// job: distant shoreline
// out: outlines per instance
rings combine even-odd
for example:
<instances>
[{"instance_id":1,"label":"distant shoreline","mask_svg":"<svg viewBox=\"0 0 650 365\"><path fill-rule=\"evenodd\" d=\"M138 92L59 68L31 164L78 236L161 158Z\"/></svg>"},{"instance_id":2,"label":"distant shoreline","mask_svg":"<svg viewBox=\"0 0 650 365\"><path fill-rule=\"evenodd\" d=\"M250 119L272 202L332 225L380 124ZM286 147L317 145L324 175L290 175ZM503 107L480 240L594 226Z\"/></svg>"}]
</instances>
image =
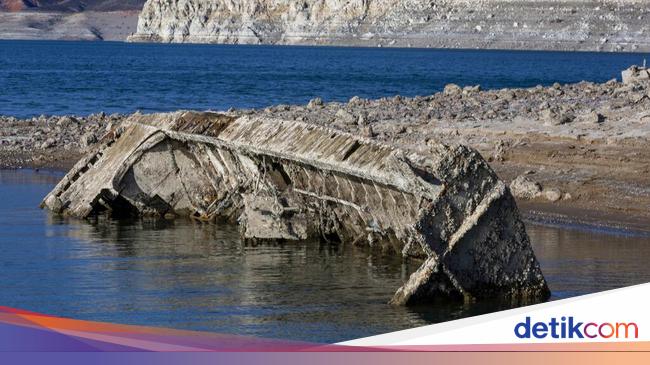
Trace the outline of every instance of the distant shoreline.
<instances>
[{"instance_id":1,"label":"distant shoreline","mask_svg":"<svg viewBox=\"0 0 650 365\"><path fill-rule=\"evenodd\" d=\"M131 10L100 12L95 11L71 12L26 11L16 12L0 12L0 40L57 40L80 41L125 41L127 36L135 31L139 12Z\"/></svg>"},{"instance_id":2,"label":"distant shoreline","mask_svg":"<svg viewBox=\"0 0 650 365\"><path fill-rule=\"evenodd\" d=\"M437 43L433 45L428 45L424 36L418 41L413 41L413 38L398 40L391 38L379 38L369 41L352 40L348 38L330 38L316 42L301 41L297 42L259 43L221 43L209 41L202 42L191 39L182 42L172 41L156 41L133 37L123 42L130 43L155 44L181 44L204 45L234 45L257 46L283 46L290 47L294 46L315 47L339 47L362 48L425 49L464 50L509 51L567 52L602 53L650 53L650 43L640 46L634 49L629 48L615 49L616 46L623 45L627 46L634 43L618 43L610 47L604 48L593 45L584 45L577 42L569 41L563 43L547 41L515 41L502 40L491 42L476 41L478 42L467 41L456 45L452 43Z\"/></svg>"},{"instance_id":3,"label":"distant shoreline","mask_svg":"<svg viewBox=\"0 0 650 365\"><path fill-rule=\"evenodd\" d=\"M157 45L194 46L207 46L252 47L275 47L298 48L330 48L334 49L339 48L379 49L412 50L466 51L505 52L528 52L551 53L582 53L586 54L590 53L599 54L636 54L642 56L646 56L650 63L650 48L646 51L619 51L603 50L599 51L595 50L580 49L574 50L552 49L501 48L450 48L422 47L394 45L382 47L358 45L324 44L243 44L221 43L203 43L181 42L135 42L119 39L79 39L71 38L49 39L19 38L3 38L0 33L0 41L13 42L71 42L93 43L97 42L104 43Z\"/></svg>"}]
</instances>

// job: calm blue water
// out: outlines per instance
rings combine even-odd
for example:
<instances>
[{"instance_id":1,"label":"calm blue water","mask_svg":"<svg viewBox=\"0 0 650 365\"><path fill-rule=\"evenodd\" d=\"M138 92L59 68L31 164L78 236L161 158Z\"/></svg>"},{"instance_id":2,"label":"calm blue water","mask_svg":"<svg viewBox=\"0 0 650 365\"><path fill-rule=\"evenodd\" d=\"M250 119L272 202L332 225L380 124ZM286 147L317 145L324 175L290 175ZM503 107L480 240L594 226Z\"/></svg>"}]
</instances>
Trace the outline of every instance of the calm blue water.
<instances>
[{"instance_id":1,"label":"calm blue water","mask_svg":"<svg viewBox=\"0 0 650 365\"><path fill-rule=\"evenodd\" d=\"M330 101L344 101L355 95L371 98L399 95L410 96L431 94L442 89L447 82L465 85L481 84L484 88L520 87L575 82L585 80L602 82L619 76L622 69L642 62L644 55L634 54L452 50L397 49L203 45L135 44L102 42L0 41L0 114L24 117L43 114L88 114L100 111L129 113L138 110L148 112L184 109L208 109L223 110L233 107L262 107L280 103L301 104L317 96Z\"/></svg>"},{"instance_id":2,"label":"calm blue water","mask_svg":"<svg viewBox=\"0 0 650 365\"><path fill-rule=\"evenodd\" d=\"M40 200L61 177L60 173L0 170L0 305L81 319L166 327L330 343L399 330L507 308L497 303L439 305L416 308L391 307L387 301L415 267L405 266L399 258L380 257L350 245L329 246L313 242L298 242L281 245L246 246L240 240L236 227L192 224L182 220L172 223L145 220L88 222L54 217L37 208ZM528 224L527 229L554 298L563 298L650 281L650 238L607 234Z\"/></svg>"},{"instance_id":3,"label":"calm blue water","mask_svg":"<svg viewBox=\"0 0 650 365\"><path fill-rule=\"evenodd\" d=\"M329 343L434 323L505 308L496 303L450 305L419 308L396 308L385 304L412 268L395 258L379 257L350 245L328 246L313 241L279 245L248 246L241 243L235 226L196 225L182 220L173 223L141 220L85 222L54 217L36 207L62 175L58 173L0 170L0 305L81 319L160 326ZM0 41L0 113L22 117L44 114L78 114L187 109L218 109L304 103L314 97L343 101L355 95L372 98L396 95L427 95L439 90L447 83L480 84L485 88L517 87L588 80L601 82L618 76L621 69L642 61L642 55L616 54L287 47ZM528 224L528 231L555 298L562 298L650 281L650 237L621 236Z\"/></svg>"}]
</instances>

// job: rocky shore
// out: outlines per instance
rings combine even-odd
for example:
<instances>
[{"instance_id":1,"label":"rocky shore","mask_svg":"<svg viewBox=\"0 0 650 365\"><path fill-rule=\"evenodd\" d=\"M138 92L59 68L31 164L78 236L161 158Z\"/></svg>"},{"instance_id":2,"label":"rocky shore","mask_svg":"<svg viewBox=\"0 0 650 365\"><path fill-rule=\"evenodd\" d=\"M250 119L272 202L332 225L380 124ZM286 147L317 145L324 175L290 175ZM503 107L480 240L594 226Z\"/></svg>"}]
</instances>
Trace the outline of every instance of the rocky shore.
<instances>
[{"instance_id":1,"label":"rocky shore","mask_svg":"<svg viewBox=\"0 0 650 365\"><path fill-rule=\"evenodd\" d=\"M20 168L24 167L41 168L50 168L64 170L69 169L87 149L96 143L109 130L124 119L126 115L97 113L85 117L67 116L42 116L29 119L20 119L9 116L0 116L0 168Z\"/></svg>"},{"instance_id":2,"label":"rocky shore","mask_svg":"<svg viewBox=\"0 0 650 365\"><path fill-rule=\"evenodd\" d=\"M563 220L647 230L650 222L650 152L647 148L650 137L650 82L646 79L648 71L636 71L622 83L614 80L601 84L587 82L520 89L481 90L480 86L463 87L448 85L443 92L428 96L384 98L372 101L353 96L347 103L312 100L306 105L281 105L255 110L229 110L231 114L273 117L329 126L389 143L414 151L432 143L464 144L474 147L485 157L500 177L508 182L521 207L531 215L541 219ZM21 120L6 116L0 117L0 168L30 167L67 169L111 127L120 123L126 116L100 114L83 117L61 116Z\"/></svg>"}]
</instances>

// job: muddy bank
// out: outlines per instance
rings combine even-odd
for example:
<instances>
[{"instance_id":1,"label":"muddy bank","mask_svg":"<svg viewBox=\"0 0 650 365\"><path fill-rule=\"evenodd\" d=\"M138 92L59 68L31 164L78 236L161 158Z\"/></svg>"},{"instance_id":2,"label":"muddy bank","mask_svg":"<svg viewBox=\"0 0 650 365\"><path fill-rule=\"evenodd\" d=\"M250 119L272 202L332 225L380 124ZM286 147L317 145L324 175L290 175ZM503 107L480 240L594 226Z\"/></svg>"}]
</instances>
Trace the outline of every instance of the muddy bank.
<instances>
[{"instance_id":1,"label":"muddy bank","mask_svg":"<svg viewBox=\"0 0 650 365\"><path fill-rule=\"evenodd\" d=\"M370 100L354 97L347 103L328 103L315 98L307 105L281 105L259 110L229 110L234 114L273 117L329 126L416 151L429 143L466 144L479 150L499 176L509 183L521 206L538 216L556 219L578 219L587 223L608 224L647 230L650 222L650 152L646 148L650 131L650 83L642 81L625 84L613 80L604 84L583 83L521 89L481 90L479 86L462 88L450 84L442 93L411 98L399 97ZM68 168L112 126L121 122L126 116L96 114L86 117L43 117L24 120L0 116L0 166L4 168L21 167L41 167Z\"/></svg>"}]
</instances>

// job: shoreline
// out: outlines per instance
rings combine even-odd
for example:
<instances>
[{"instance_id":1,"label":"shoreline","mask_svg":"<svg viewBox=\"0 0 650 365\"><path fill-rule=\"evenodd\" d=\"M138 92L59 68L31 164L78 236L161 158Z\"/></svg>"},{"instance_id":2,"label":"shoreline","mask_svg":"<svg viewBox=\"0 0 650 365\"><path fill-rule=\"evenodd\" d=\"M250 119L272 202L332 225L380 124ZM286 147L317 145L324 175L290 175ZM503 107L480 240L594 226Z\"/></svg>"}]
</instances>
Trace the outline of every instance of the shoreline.
<instances>
[{"instance_id":1,"label":"shoreline","mask_svg":"<svg viewBox=\"0 0 650 365\"><path fill-rule=\"evenodd\" d=\"M494 47L490 46L458 47L452 45L430 46L410 46L399 43L380 46L362 43L356 44L314 43L262 43L256 44L244 43L240 44L230 43L193 42L189 41L179 42L155 42L131 41L124 39L108 38L106 39L68 36L59 38L51 38L47 37L39 38L34 37L16 38L10 37L4 38L0 32L0 41L15 42L92 42L127 44L195 46L218 46L241 47L271 47L304 48L336 48L382 49L411 50L454 51L518 52L560 53L629 54L647 55L650 59L650 43L647 48L617 50L613 49L588 49L576 47L559 48L547 47L531 48L530 44L518 41L510 41L514 43L521 43L520 47Z\"/></svg>"},{"instance_id":2,"label":"shoreline","mask_svg":"<svg viewBox=\"0 0 650 365\"><path fill-rule=\"evenodd\" d=\"M17 12L0 12L0 40L45 40L90 41L125 41L127 36L135 31L139 12L135 10L93 11L74 12L25 10Z\"/></svg>"},{"instance_id":3,"label":"shoreline","mask_svg":"<svg viewBox=\"0 0 650 365\"><path fill-rule=\"evenodd\" d=\"M559 207L548 204L531 203L529 202L518 200L517 205L525 222L545 226L591 232L597 232L617 236L650 237L650 230L649 226L650 220L633 216L619 215L615 213L605 213L571 207Z\"/></svg>"},{"instance_id":4,"label":"shoreline","mask_svg":"<svg viewBox=\"0 0 650 365\"><path fill-rule=\"evenodd\" d=\"M427 147L428 142L468 145L481 153L502 180L509 184L522 211L532 219L601 226L619 230L650 231L650 152L646 147L650 141L650 80L632 80L625 83L613 80L600 84L586 82L546 87L518 88L482 91L479 86L461 88L455 85L448 85L443 92L427 96L382 98L373 100L354 97L347 102L324 102L317 97L305 105L277 105L261 109L231 109L228 113L234 115L256 115L287 120L294 120L325 126L360 135L416 152ZM0 168L30 168L67 170L106 133L125 119L128 115L99 113L83 117L68 116L38 117L28 119L0 116Z\"/></svg>"},{"instance_id":5,"label":"shoreline","mask_svg":"<svg viewBox=\"0 0 650 365\"><path fill-rule=\"evenodd\" d=\"M322 42L314 42L242 43L220 43L208 41L194 41L190 40L174 41L135 40L128 38L124 40L114 40L112 41L133 44L158 44L187 45L204 45L209 46L213 45L277 47L310 47L339 48L388 49L453 50L470 50L474 51L479 50L487 51L554 52L603 53L650 54L650 43L639 46L637 42L618 43L614 46L607 48L595 46L593 48L581 46L581 42L568 41L564 42L552 41L542 41L502 40L492 43L466 43L459 45L448 43L444 43L433 45L428 45L424 42L410 43L402 41L396 42L391 38L382 38L383 43L369 42L360 42L340 41L335 38ZM510 47L503 47L504 43L515 45ZM638 48L630 48L633 43ZM534 44L544 45L538 47ZM421 39L427 39L424 35ZM559 48L558 45L566 45ZM618 50L615 46L621 46Z\"/></svg>"},{"instance_id":6,"label":"shoreline","mask_svg":"<svg viewBox=\"0 0 650 365\"><path fill-rule=\"evenodd\" d=\"M57 39L48 38L44 39L28 38L0 38L0 41L13 42L97 42L105 43L157 45L194 46L206 46L249 47L275 47L298 48L315 48L372 49L418 50L447 51L460 51L511 52L555 53L612 54L631 54L646 55L650 60L650 46L645 50L604 50L574 49L528 48L524 47L512 48L451 47L427 47L399 45L400 44L379 47L370 45L354 44L243 44L221 43L185 42L136 42L119 39L55 38Z\"/></svg>"}]
</instances>

